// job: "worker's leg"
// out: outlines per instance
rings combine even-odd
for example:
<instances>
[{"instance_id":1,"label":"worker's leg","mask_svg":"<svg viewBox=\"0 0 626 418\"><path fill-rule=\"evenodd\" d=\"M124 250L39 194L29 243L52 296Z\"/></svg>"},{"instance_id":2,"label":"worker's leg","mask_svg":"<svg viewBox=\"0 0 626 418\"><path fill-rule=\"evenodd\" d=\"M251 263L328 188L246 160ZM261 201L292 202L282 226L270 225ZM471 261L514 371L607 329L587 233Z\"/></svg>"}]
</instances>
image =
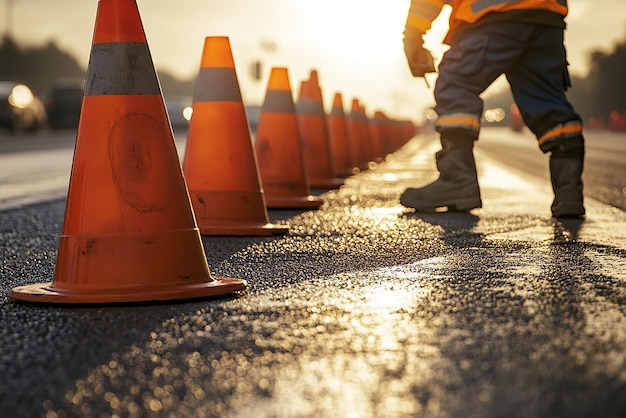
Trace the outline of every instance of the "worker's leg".
<instances>
[{"instance_id":1,"label":"worker's leg","mask_svg":"<svg viewBox=\"0 0 626 418\"><path fill-rule=\"evenodd\" d=\"M531 131L536 135L540 149L545 153L550 152L550 167L551 179L555 197L551 208L554 217L578 217L584 215L582 174L584 162L584 140L581 120L567 99L565 93L569 85L569 77L567 69L566 53L563 43L563 30L536 24L531 46L516 66L512 67L506 74L512 89L513 94L525 122Z\"/></svg>"},{"instance_id":2,"label":"worker's leg","mask_svg":"<svg viewBox=\"0 0 626 418\"><path fill-rule=\"evenodd\" d=\"M455 40L439 66L439 77L435 88L436 110L438 116L436 127L441 136L442 150L435 155L440 176L435 182L420 188L409 188L402 195L400 200L403 205L421 210L426 210L444 207L460 210L478 209L482 205L473 153L473 143L478 138L483 107L480 95L497 78L516 62L525 51L524 34L529 32L527 24L508 23L485 25L462 34L460 39Z\"/></svg>"}]
</instances>

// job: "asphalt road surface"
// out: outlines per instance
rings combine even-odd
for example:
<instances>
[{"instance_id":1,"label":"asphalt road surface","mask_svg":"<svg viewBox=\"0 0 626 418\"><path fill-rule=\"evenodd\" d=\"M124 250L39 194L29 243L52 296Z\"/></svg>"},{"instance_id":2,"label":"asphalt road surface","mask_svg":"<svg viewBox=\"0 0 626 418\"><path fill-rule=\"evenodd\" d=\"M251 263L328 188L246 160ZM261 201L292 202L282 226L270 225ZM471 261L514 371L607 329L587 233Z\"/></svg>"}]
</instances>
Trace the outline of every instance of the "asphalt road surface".
<instances>
[{"instance_id":1,"label":"asphalt road surface","mask_svg":"<svg viewBox=\"0 0 626 418\"><path fill-rule=\"evenodd\" d=\"M551 188L538 150L524 163L519 151L497 159L486 135L476 149L484 208L467 213L416 213L399 205L398 198L404 187L420 185L436 177L433 154L439 148L435 136L419 136L373 169L349 178L339 190L319 191L325 203L318 211L270 210L271 221L291 226L289 234L279 237L202 237L207 260L214 276L243 278L249 283L246 291L230 297L157 304L102 306L45 306L20 303L7 298L12 287L53 280L59 234L63 223L64 197L0 209L0 227L0 416L5 417L391 417L514 417L625 417L626 409L626 213L587 194L584 220L558 220L550 217ZM503 130L494 131L493 141L528 141Z\"/></svg>"}]
</instances>

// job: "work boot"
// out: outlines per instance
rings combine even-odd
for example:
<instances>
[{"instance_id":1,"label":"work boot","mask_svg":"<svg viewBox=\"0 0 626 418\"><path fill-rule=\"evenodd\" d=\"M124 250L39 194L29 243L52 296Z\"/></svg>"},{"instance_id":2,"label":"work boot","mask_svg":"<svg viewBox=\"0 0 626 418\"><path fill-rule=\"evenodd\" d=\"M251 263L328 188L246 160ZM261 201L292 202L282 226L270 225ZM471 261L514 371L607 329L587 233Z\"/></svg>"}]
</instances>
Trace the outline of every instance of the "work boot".
<instances>
[{"instance_id":1,"label":"work boot","mask_svg":"<svg viewBox=\"0 0 626 418\"><path fill-rule=\"evenodd\" d=\"M583 205L583 184L581 178L583 167L583 158L555 158L554 153L550 159L550 169L552 186L555 196L551 209L553 216L559 218L576 218L585 215L585 209Z\"/></svg>"},{"instance_id":2,"label":"work boot","mask_svg":"<svg viewBox=\"0 0 626 418\"><path fill-rule=\"evenodd\" d=\"M407 188L399 199L402 205L420 210L432 210L442 207L446 207L451 211L464 211L482 207L481 199L473 153L473 138L441 138L442 149L436 153L436 162L440 175L438 179L432 183L420 188Z\"/></svg>"},{"instance_id":3,"label":"work boot","mask_svg":"<svg viewBox=\"0 0 626 418\"><path fill-rule=\"evenodd\" d=\"M573 137L564 138L550 144L549 150L541 149L545 152L551 152L549 165L551 176L551 181L555 197L551 207L553 216L559 218L574 218L583 216L586 213L583 205L583 185L581 177L583 169L585 149L584 146L584 139L582 135L578 135Z\"/></svg>"}]
</instances>

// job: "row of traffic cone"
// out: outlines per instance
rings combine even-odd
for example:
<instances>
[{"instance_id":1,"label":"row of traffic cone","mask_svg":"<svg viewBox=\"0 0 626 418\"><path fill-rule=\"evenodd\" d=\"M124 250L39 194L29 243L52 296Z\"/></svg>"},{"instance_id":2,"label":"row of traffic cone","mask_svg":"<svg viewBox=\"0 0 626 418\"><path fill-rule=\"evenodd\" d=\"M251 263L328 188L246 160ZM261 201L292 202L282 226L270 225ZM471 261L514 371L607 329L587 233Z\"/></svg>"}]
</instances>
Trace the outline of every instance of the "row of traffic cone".
<instances>
[{"instance_id":1,"label":"row of traffic cone","mask_svg":"<svg viewBox=\"0 0 626 418\"><path fill-rule=\"evenodd\" d=\"M384 141L392 137L383 130L387 121L378 111L373 123L369 124L363 108L355 99L347 130L337 124L346 123L341 96L337 92L332 113L327 116L324 109L317 71L311 71L310 79L302 81L298 101L294 103L287 68L272 68L264 102L261 108L255 143L253 147L229 42L227 37L206 37L202 61L194 95L193 112L189 128L183 167L198 225L202 234L213 235L274 235L287 233L288 227L269 224L267 208L317 209L323 202L320 197L311 195L311 188L334 188L342 185L345 177L354 173L356 169L367 169L369 161L380 161L385 154L396 149L384 149ZM335 158L335 152L342 152L341 158Z\"/></svg>"},{"instance_id":2,"label":"row of traffic cone","mask_svg":"<svg viewBox=\"0 0 626 418\"><path fill-rule=\"evenodd\" d=\"M315 187L337 187L355 164L374 157L377 147L358 147L356 135L364 135L363 114L351 118L342 117L341 96L336 94L333 109L327 118L321 105L321 92L315 71L303 84L297 110L292 95L287 68L273 68L258 124L256 142L253 146L228 39L224 37L206 37L194 98L193 111L182 168L178 159L171 127L135 0L99 0L64 219L53 282L16 287L10 293L11 298L24 301L54 303L110 303L186 299L229 294L245 289L245 280L212 277L207 262L200 234L243 235L274 235L287 233L288 227L270 224L266 208L318 208L323 203L319 197L311 195L309 177ZM356 152L367 148L367 155Z\"/></svg>"}]
</instances>

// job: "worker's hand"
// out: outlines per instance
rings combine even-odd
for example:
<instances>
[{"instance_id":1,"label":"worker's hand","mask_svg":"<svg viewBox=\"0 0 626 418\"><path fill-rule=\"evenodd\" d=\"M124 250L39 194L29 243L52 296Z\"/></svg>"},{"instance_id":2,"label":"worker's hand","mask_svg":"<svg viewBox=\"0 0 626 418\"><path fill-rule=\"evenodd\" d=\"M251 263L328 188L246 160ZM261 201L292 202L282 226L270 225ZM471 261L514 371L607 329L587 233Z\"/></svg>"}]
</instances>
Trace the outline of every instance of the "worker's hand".
<instances>
[{"instance_id":1,"label":"worker's hand","mask_svg":"<svg viewBox=\"0 0 626 418\"><path fill-rule=\"evenodd\" d=\"M425 74L435 72L434 61L432 55L423 46L423 41L422 36L425 34L418 29L408 26L404 30L404 50L411 71L414 77L424 77Z\"/></svg>"}]
</instances>

